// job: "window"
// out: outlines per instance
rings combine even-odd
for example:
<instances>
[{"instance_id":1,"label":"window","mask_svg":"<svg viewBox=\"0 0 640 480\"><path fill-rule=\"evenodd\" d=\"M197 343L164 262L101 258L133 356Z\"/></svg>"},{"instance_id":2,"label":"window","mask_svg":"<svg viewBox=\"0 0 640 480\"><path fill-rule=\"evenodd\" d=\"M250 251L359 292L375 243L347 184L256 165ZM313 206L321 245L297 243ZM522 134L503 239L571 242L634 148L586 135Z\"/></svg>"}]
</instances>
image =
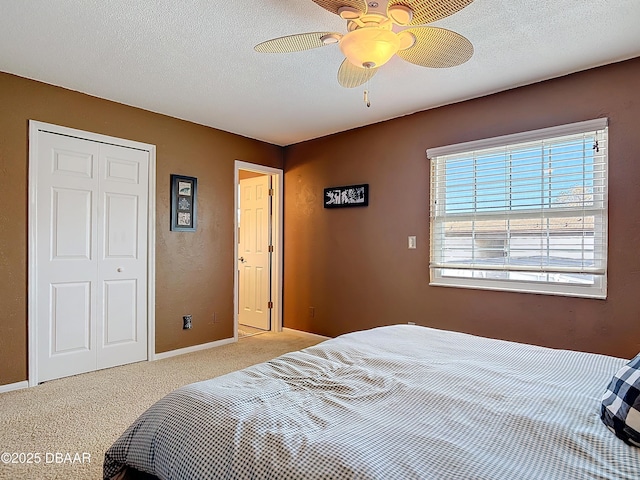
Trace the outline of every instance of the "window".
<instances>
[{"instance_id":1,"label":"window","mask_svg":"<svg viewBox=\"0 0 640 480\"><path fill-rule=\"evenodd\" d=\"M453 286L602 298L606 298L607 212L607 118L426 150L431 163L431 186L430 209L431 244L430 263L431 285Z\"/></svg>"}]
</instances>

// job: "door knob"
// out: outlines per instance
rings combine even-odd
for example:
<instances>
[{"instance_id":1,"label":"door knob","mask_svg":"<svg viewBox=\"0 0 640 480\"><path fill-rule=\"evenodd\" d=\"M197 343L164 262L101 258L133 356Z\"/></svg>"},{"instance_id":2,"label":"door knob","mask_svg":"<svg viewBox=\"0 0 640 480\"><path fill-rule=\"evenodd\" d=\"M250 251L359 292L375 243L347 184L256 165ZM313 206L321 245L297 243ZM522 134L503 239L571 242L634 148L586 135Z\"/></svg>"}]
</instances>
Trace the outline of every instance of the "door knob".
<instances>
[{"instance_id":1,"label":"door knob","mask_svg":"<svg viewBox=\"0 0 640 480\"><path fill-rule=\"evenodd\" d=\"M117 272L123 272L124 270L124 268L122 267L118 267L117 270Z\"/></svg>"},{"instance_id":2,"label":"door knob","mask_svg":"<svg viewBox=\"0 0 640 480\"><path fill-rule=\"evenodd\" d=\"M241 263L246 263L246 259L245 261L244 257L240 257L239 260Z\"/></svg>"}]
</instances>

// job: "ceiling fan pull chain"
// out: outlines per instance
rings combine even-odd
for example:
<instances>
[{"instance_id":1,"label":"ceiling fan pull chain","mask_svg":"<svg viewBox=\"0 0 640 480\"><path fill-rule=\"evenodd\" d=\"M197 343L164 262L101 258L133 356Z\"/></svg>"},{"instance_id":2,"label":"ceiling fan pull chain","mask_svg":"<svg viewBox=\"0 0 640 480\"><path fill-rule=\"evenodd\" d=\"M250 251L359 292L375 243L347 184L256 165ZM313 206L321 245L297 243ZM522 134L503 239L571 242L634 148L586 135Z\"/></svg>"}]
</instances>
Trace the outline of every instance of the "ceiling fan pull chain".
<instances>
[{"instance_id":1,"label":"ceiling fan pull chain","mask_svg":"<svg viewBox=\"0 0 640 480\"><path fill-rule=\"evenodd\" d=\"M368 77L366 84L366 89L365 87L363 98L364 96L364 101L367 107L369 108L371 105L369 98L369 90L370 80Z\"/></svg>"}]
</instances>

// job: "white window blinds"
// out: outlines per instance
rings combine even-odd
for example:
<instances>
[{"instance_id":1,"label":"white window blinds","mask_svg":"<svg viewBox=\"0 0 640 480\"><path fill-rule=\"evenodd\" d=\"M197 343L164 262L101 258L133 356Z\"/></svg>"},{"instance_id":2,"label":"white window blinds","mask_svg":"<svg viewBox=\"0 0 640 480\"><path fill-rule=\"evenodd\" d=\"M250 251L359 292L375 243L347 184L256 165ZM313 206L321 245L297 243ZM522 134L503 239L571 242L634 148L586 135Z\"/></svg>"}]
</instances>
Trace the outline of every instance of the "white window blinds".
<instances>
[{"instance_id":1,"label":"white window blinds","mask_svg":"<svg viewBox=\"0 0 640 480\"><path fill-rule=\"evenodd\" d=\"M438 284L602 297L606 296L607 194L607 119L597 120L427 150L427 155L431 160L430 224L431 228L431 282Z\"/></svg>"}]
</instances>

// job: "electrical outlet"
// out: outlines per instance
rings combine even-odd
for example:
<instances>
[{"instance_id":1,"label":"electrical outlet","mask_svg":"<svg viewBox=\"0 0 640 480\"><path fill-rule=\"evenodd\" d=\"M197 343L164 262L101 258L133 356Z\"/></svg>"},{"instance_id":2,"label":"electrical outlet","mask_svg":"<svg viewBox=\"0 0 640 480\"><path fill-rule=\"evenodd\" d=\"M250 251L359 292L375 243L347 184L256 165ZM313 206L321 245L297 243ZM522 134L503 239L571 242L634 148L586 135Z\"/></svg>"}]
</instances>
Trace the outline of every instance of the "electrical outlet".
<instances>
[{"instance_id":1,"label":"electrical outlet","mask_svg":"<svg viewBox=\"0 0 640 480\"><path fill-rule=\"evenodd\" d=\"M183 329L191 329L192 327L192 315L184 315L183 318Z\"/></svg>"},{"instance_id":2,"label":"electrical outlet","mask_svg":"<svg viewBox=\"0 0 640 480\"><path fill-rule=\"evenodd\" d=\"M309 307L309 316L310 318L314 318L315 316L315 307Z\"/></svg>"},{"instance_id":3,"label":"electrical outlet","mask_svg":"<svg viewBox=\"0 0 640 480\"><path fill-rule=\"evenodd\" d=\"M416 236L411 235L413 236L408 236L408 248L411 249L416 249L417 242L416 241Z\"/></svg>"}]
</instances>

